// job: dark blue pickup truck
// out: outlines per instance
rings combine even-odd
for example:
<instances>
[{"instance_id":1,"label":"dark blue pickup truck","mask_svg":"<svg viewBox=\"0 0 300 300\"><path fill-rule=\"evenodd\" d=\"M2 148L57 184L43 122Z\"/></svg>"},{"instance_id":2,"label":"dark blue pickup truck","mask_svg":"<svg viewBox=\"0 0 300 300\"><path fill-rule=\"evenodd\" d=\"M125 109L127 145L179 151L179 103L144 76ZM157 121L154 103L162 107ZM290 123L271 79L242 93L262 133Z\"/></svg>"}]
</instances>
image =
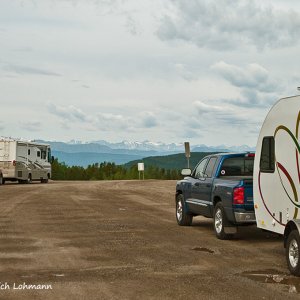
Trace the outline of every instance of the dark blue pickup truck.
<instances>
[{"instance_id":1,"label":"dark blue pickup truck","mask_svg":"<svg viewBox=\"0 0 300 300\"><path fill-rule=\"evenodd\" d=\"M214 219L213 223L216 236L220 239L227 239L232 237L237 231L237 225L251 224L255 223L255 219L253 199L253 175L254 153L225 153L206 156L202 159L195 168L192 173L190 169L183 169L181 174L187 176L182 180L177 182L176 189L176 215L177 223L182 226L188 226L192 224L193 217L199 215Z\"/></svg>"}]
</instances>

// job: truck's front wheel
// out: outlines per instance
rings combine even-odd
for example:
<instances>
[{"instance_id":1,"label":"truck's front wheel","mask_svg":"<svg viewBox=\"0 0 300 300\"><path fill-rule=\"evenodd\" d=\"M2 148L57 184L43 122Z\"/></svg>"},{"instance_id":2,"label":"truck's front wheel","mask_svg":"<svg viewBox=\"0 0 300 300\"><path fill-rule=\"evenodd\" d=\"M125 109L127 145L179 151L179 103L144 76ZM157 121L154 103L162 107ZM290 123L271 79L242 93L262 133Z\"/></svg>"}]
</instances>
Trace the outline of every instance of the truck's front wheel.
<instances>
[{"instance_id":1,"label":"truck's front wheel","mask_svg":"<svg viewBox=\"0 0 300 300\"><path fill-rule=\"evenodd\" d=\"M214 229L215 233L218 239L223 239L221 240L229 239L233 237L233 234L231 234L225 233L225 226L229 225L228 224L228 221L226 216L224 210L223 206L221 202L218 202L215 207L214 210L214 223L213 221Z\"/></svg>"},{"instance_id":2,"label":"truck's front wheel","mask_svg":"<svg viewBox=\"0 0 300 300\"><path fill-rule=\"evenodd\" d=\"M288 267L291 273L296 276L300 276L300 262L299 258L300 244L300 239L299 235L298 230L293 230L289 235L287 240L286 251L286 256Z\"/></svg>"},{"instance_id":3,"label":"truck's front wheel","mask_svg":"<svg viewBox=\"0 0 300 300\"><path fill-rule=\"evenodd\" d=\"M176 198L176 217L177 223L181 226L190 226L192 223L193 216L187 213L184 201L184 198L182 194L178 194Z\"/></svg>"}]
</instances>

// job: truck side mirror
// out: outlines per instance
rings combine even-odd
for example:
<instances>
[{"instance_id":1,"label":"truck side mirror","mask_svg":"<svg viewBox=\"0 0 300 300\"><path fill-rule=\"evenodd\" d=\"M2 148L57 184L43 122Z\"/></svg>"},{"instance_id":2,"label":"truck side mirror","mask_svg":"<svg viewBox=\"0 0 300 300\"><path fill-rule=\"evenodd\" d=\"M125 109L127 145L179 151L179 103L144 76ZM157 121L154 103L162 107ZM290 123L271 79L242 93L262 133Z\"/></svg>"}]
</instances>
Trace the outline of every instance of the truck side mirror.
<instances>
[{"instance_id":1,"label":"truck side mirror","mask_svg":"<svg viewBox=\"0 0 300 300\"><path fill-rule=\"evenodd\" d=\"M191 169L183 169L182 168L181 175L186 176L190 176L192 172L191 173Z\"/></svg>"}]
</instances>

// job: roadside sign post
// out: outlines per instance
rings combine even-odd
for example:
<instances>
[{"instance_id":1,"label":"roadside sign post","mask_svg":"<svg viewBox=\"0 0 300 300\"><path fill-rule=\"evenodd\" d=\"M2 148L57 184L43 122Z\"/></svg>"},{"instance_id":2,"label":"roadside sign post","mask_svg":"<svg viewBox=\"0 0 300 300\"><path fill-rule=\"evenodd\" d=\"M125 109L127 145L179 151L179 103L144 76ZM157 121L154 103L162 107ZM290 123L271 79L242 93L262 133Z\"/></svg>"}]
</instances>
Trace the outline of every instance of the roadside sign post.
<instances>
[{"instance_id":1,"label":"roadside sign post","mask_svg":"<svg viewBox=\"0 0 300 300\"><path fill-rule=\"evenodd\" d=\"M141 177L141 171L143 175L143 181L144 179L144 163L138 163L139 178L140 181Z\"/></svg>"},{"instance_id":2,"label":"roadside sign post","mask_svg":"<svg viewBox=\"0 0 300 300\"><path fill-rule=\"evenodd\" d=\"M187 159L187 167L190 168L190 165L189 160L191 156L190 151L190 144L189 142L185 142L184 144L185 148L185 155Z\"/></svg>"}]
</instances>

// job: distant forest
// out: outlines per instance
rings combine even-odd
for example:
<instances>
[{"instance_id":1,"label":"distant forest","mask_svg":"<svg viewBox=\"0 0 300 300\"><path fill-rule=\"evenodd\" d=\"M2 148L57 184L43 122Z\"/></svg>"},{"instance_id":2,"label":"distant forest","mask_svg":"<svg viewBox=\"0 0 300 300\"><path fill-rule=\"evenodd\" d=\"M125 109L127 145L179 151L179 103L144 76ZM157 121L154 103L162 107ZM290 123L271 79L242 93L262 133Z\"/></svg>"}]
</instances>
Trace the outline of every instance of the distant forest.
<instances>
[{"instance_id":1,"label":"distant forest","mask_svg":"<svg viewBox=\"0 0 300 300\"><path fill-rule=\"evenodd\" d=\"M55 180L120 180L139 179L139 173L135 164L129 168L127 168L124 166L109 162L97 163L90 165L86 168L77 166L71 166L71 167L59 162L56 158L52 164L52 179ZM167 180L178 179L182 178L179 170L173 170L161 168L153 166L149 166L145 168L144 179L162 179Z\"/></svg>"},{"instance_id":2,"label":"distant forest","mask_svg":"<svg viewBox=\"0 0 300 300\"><path fill-rule=\"evenodd\" d=\"M137 162L144 162L145 168L144 179L156 179L173 180L182 178L181 169L187 167L187 161L184 153L177 154L164 156L148 157L141 160L132 161L124 165L117 165L111 162L105 162L92 164L85 168L78 166L68 166L63 162L59 162L57 157L52 164L52 179L57 180L120 180L139 179L139 173L137 169ZM213 153L201 152L191 153L190 167L192 170L203 157Z\"/></svg>"}]
</instances>

